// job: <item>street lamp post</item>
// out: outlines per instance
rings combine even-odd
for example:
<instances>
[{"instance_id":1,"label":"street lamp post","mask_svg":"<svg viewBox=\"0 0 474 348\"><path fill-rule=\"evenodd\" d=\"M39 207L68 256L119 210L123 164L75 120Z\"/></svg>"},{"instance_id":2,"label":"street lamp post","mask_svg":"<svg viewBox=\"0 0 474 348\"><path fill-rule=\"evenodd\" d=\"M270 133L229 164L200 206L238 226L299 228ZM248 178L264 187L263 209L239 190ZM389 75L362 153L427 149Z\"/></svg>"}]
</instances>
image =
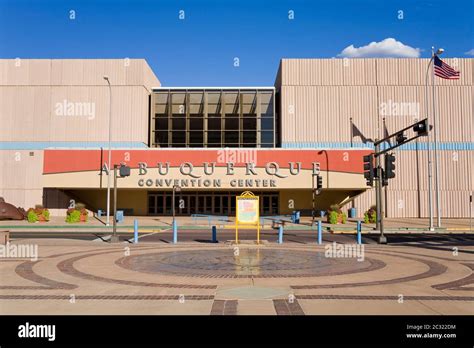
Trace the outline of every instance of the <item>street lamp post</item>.
<instances>
[{"instance_id":1,"label":"street lamp post","mask_svg":"<svg viewBox=\"0 0 474 348\"><path fill-rule=\"evenodd\" d=\"M111 172L112 168L111 163L111 143L112 127L111 129L112 121L112 114L111 112L112 102L111 85L108 76L103 76L104 80L106 80L108 84L109 90L109 120L108 125L109 129L108 144L108 161L107 166L108 170L107 183L107 209L106 226L110 226L110 201L111 181Z\"/></svg>"}]
</instances>

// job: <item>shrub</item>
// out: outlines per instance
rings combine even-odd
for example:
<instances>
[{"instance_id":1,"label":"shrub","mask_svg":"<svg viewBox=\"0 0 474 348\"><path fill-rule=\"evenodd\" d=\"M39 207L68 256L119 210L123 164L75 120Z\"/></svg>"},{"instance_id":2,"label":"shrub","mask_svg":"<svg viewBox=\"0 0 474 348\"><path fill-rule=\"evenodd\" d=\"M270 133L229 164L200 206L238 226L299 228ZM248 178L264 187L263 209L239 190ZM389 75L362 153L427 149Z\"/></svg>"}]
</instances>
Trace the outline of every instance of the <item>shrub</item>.
<instances>
[{"instance_id":1,"label":"shrub","mask_svg":"<svg viewBox=\"0 0 474 348\"><path fill-rule=\"evenodd\" d=\"M374 206L371 207L371 208L364 213L364 223L376 223L377 217L376 207Z\"/></svg>"},{"instance_id":2,"label":"shrub","mask_svg":"<svg viewBox=\"0 0 474 348\"><path fill-rule=\"evenodd\" d=\"M42 215L43 213L43 217L44 216L46 221L49 221L50 217L50 213L49 210L45 209L44 208Z\"/></svg>"},{"instance_id":3,"label":"shrub","mask_svg":"<svg viewBox=\"0 0 474 348\"><path fill-rule=\"evenodd\" d=\"M27 213L27 218L28 222L33 223L34 223L38 221L38 217L34 210L35 209L29 209Z\"/></svg>"},{"instance_id":4,"label":"shrub","mask_svg":"<svg viewBox=\"0 0 474 348\"><path fill-rule=\"evenodd\" d=\"M35 208L31 208L27 211L27 215L26 217L28 222L33 223L39 221L49 221L50 215L49 211L41 205L35 205Z\"/></svg>"},{"instance_id":5,"label":"shrub","mask_svg":"<svg viewBox=\"0 0 474 348\"><path fill-rule=\"evenodd\" d=\"M81 214L79 210L73 209L69 209L68 212L66 220L67 221L65 222L72 223L80 222L80 218ZM69 211L72 210L71 212Z\"/></svg>"},{"instance_id":6,"label":"shrub","mask_svg":"<svg viewBox=\"0 0 474 348\"><path fill-rule=\"evenodd\" d=\"M342 213L342 222L344 225L347 221L347 214L346 213Z\"/></svg>"},{"instance_id":7,"label":"shrub","mask_svg":"<svg viewBox=\"0 0 474 348\"><path fill-rule=\"evenodd\" d=\"M335 211L330 211L328 216L329 220L329 223L332 224L337 224L338 220L338 213Z\"/></svg>"}]
</instances>

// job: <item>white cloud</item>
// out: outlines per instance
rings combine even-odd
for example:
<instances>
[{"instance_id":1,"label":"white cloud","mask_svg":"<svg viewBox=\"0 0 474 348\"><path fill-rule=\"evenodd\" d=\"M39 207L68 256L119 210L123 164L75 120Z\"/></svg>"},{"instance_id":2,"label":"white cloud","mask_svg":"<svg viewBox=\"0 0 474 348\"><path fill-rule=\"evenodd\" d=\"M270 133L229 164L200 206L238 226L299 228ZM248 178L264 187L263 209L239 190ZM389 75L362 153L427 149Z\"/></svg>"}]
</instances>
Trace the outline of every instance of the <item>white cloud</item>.
<instances>
[{"instance_id":1,"label":"white cloud","mask_svg":"<svg viewBox=\"0 0 474 348\"><path fill-rule=\"evenodd\" d=\"M408 46L393 38L387 38L379 42L372 42L366 46L356 47L353 45L346 47L337 57L358 58L418 58L420 55L421 49Z\"/></svg>"},{"instance_id":2,"label":"white cloud","mask_svg":"<svg viewBox=\"0 0 474 348\"><path fill-rule=\"evenodd\" d=\"M470 50L466 52L465 51L465 55L469 55L474 56L474 48Z\"/></svg>"}]
</instances>

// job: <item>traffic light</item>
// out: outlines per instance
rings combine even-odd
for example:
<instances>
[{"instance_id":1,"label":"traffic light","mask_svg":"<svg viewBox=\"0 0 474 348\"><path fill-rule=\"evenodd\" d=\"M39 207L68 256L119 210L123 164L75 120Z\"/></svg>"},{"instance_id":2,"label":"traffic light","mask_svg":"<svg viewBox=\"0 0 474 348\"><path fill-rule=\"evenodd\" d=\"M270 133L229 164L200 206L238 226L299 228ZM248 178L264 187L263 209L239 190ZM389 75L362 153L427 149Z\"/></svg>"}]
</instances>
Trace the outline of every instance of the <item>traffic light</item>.
<instances>
[{"instance_id":1,"label":"traffic light","mask_svg":"<svg viewBox=\"0 0 474 348\"><path fill-rule=\"evenodd\" d=\"M396 135L396 140L397 144L401 144L405 142L407 140L407 136L403 133L405 132L401 132L397 134Z\"/></svg>"},{"instance_id":2,"label":"traffic light","mask_svg":"<svg viewBox=\"0 0 474 348\"><path fill-rule=\"evenodd\" d=\"M317 190L321 190L323 186L323 181L322 176L318 175L317 176Z\"/></svg>"},{"instance_id":3,"label":"traffic light","mask_svg":"<svg viewBox=\"0 0 474 348\"><path fill-rule=\"evenodd\" d=\"M428 125L428 120L426 119L423 120L415 124L413 127L414 132L415 132L420 136L429 134L428 133L428 128L430 131L433 127L430 125Z\"/></svg>"},{"instance_id":4,"label":"traffic light","mask_svg":"<svg viewBox=\"0 0 474 348\"><path fill-rule=\"evenodd\" d=\"M386 180L395 178L395 171L394 173L395 167L395 156L392 154L385 154L385 163L384 176L385 182Z\"/></svg>"},{"instance_id":5,"label":"traffic light","mask_svg":"<svg viewBox=\"0 0 474 348\"><path fill-rule=\"evenodd\" d=\"M130 167L123 164L121 164L119 168L119 173L120 177L125 177L130 176Z\"/></svg>"},{"instance_id":6,"label":"traffic light","mask_svg":"<svg viewBox=\"0 0 474 348\"><path fill-rule=\"evenodd\" d=\"M374 176L373 153L369 155L363 157L364 165L364 177L368 186L373 186Z\"/></svg>"}]
</instances>

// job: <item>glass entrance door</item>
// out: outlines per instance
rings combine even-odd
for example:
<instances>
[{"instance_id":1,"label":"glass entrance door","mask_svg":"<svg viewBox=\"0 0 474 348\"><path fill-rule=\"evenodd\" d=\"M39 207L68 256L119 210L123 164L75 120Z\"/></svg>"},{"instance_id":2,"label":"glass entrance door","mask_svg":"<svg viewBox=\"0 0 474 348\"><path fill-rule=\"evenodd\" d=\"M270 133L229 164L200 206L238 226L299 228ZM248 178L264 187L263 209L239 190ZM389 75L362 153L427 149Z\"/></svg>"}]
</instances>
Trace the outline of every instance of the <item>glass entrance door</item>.
<instances>
[{"instance_id":1,"label":"glass entrance door","mask_svg":"<svg viewBox=\"0 0 474 348\"><path fill-rule=\"evenodd\" d=\"M210 192L188 191L182 191L175 196L175 215L182 215L203 214L216 215L222 215L227 216L235 214L236 207L235 196L240 195L242 192L224 191ZM172 215L172 191L166 191L158 192L148 192L148 196L147 200L148 206L147 210L149 215L163 215L168 216ZM253 192L260 197L260 215L277 215L279 210L278 202L279 192Z\"/></svg>"}]
</instances>

